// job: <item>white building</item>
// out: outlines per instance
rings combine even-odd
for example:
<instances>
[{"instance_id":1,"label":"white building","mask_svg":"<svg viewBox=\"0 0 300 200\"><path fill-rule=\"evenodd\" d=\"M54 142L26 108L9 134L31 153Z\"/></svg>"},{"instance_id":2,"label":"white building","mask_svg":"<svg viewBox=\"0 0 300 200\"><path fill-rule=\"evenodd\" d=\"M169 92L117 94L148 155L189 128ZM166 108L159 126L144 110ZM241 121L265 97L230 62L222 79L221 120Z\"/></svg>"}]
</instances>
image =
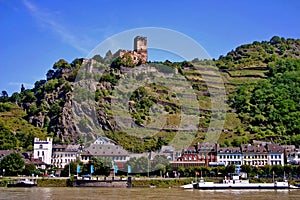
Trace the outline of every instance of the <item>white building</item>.
<instances>
[{"instance_id":1,"label":"white building","mask_svg":"<svg viewBox=\"0 0 300 200\"><path fill-rule=\"evenodd\" d=\"M241 165L242 163L242 155L240 147L219 147L217 150L217 162L219 163L223 163L226 165L224 166L231 165Z\"/></svg>"},{"instance_id":2,"label":"white building","mask_svg":"<svg viewBox=\"0 0 300 200\"><path fill-rule=\"evenodd\" d=\"M280 145L276 144L267 144L267 149L269 153L268 158L268 164L271 165L279 165L284 166L284 150Z\"/></svg>"},{"instance_id":3,"label":"white building","mask_svg":"<svg viewBox=\"0 0 300 200\"><path fill-rule=\"evenodd\" d=\"M86 152L83 154L81 156L84 161L82 162L85 162L85 159L89 159L90 157L94 157L104 159L104 160L109 159L115 162L115 164L119 167L123 167L126 162L130 159L129 154L122 146L108 143L109 144L92 144L90 147L86 148Z\"/></svg>"},{"instance_id":4,"label":"white building","mask_svg":"<svg viewBox=\"0 0 300 200\"><path fill-rule=\"evenodd\" d=\"M45 163L50 165L51 164L52 148L52 138L47 137L47 139L45 141L38 138L34 138L34 159L39 159Z\"/></svg>"},{"instance_id":5,"label":"white building","mask_svg":"<svg viewBox=\"0 0 300 200\"><path fill-rule=\"evenodd\" d=\"M53 146L52 159L52 165L56 167L61 169L65 167L65 165L67 165L72 162L74 162L80 159L81 147L78 143L77 145L55 145Z\"/></svg>"}]
</instances>

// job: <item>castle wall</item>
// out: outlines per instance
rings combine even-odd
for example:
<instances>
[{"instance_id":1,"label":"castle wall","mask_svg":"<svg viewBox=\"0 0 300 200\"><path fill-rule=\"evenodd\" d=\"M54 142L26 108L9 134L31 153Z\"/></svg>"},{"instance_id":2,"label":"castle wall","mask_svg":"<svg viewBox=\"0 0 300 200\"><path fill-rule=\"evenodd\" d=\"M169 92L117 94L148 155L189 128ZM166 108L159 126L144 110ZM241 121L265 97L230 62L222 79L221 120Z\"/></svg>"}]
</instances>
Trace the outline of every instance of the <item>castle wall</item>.
<instances>
[{"instance_id":1,"label":"castle wall","mask_svg":"<svg viewBox=\"0 0 300 200\"><path fill-rule=\"evenodd\" d=\"M121 50L121 49L116 52L113 57L122 57L127 53L130 55L132 60L134 64L138 64L139 62L143 64L147 62L148 61L147 44L147 38L145 37L138 36L134 38L134 49L133 51L129 50Z\"/></svg>"}]
</instances>

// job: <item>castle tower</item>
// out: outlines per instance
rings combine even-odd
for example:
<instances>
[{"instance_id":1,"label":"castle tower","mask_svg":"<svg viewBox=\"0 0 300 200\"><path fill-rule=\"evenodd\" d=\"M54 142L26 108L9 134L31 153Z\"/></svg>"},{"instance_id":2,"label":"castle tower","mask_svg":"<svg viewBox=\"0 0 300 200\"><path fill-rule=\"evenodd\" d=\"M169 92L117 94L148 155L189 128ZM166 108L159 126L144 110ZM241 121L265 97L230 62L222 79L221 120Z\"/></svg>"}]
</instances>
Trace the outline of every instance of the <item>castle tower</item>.
<instances>
[{"instance_id":1,"label":"castle tower","mask_svg":"<svg viewBox=\"0 0 300 200\"><path fill-rule=\"evenodd\" d=\"M147 37L138 36L134 38L134 51L136 51L138 53L147 53Z\"/></svg>"},{"instance_id":2,"label":"castle tower","mask_svg":"<svg viewBox=\"0 0 300 200\"><path fill-rule=\"evenodd\" d=\"M34 138L34 159L39 159L46 163L50 165L51 164L52 150L52 138L48 137L47 137L45 141L41 140L38 138Z\"/></svg>"}]
</instances>

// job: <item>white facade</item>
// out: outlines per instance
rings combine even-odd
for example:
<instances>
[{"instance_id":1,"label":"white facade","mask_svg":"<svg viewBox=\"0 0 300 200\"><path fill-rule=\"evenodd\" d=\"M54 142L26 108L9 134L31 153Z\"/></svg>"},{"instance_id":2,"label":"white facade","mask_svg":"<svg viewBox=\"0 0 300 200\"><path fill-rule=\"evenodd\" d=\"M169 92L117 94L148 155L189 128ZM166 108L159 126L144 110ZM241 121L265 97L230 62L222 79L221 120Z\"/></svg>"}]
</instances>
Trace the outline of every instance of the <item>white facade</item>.
<instances>
[{"instance_id":1,"label":"white facade","mask_svg":"<svg viewBox=\"0 0 300 200\"><path fill-rule=\"evenodd\" d=\"M51 164L52 148L52 138L47 137L47 139L45 141L38 138L34 138L34 159L39 159L46 163L50 165Z\"/></svg>"},{"instance_id":2,"label":"white facade","mask_svg":"<svg viewBox=\"0 0 300 200\"><path fill-rule=\"evenodd\" d=\"M284 154L279 152L277 153L271 153L268 155L269 159L268 158L269 162L268 164L271 165L279 165L284 166Z\"/></svg>"},{"instance_id":3,"label":"white facade","mask_svg":"<svg viewBox=\"0 0 300 200\"><path fill-rule=\"evenodd\" d=\"M61 169L65 167L65 165L67 165L72 162L74 162L78 160L80 155L80 146L79 144L77 145L55 145L53 146L52 161L52 165L56 167Z\"/></svg>"},{"instance_id":4,"label":"white facade","mask_svg":"<svg viewBox=\"0 0 300 200\"><path fill-rule=\"evenodd\" d=\"M224 166L231 165L241 165L242 163L242 154L240 150L240 148L236 147L223 147L225 148L220 147L222 148L218 148L217 157L217 162L219 163L223 163L226 165Z\"/></svg>"},{"instance_id":5,"label":"white facade","mask_svg":"<svg viewBox=\"0 0 300 200\"><path fill-rule=\"evenodd\" d=\"M276 144L267 144L267 149L269 153L268 158L268 164L271 165L279 165L284 166L284 148L281 147L283 146Z\"/></svg>"}]
</instances>

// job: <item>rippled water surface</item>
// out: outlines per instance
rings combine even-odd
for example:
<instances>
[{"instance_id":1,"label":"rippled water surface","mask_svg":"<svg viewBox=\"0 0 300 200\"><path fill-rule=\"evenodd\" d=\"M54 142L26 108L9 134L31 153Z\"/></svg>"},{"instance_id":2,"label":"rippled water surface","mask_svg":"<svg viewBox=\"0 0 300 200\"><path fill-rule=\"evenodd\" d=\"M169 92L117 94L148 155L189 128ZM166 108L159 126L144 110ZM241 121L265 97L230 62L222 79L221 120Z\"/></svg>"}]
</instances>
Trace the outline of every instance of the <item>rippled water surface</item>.
<instances>
[{"instance_id":1,"label":"rippled water surface","mask_svg":"<svg viewBox=\"0 0 300 200\"><path fill-rule=\"evenodd\" d=\"M35 199L40 200L45 199L67 199L101 199L105 200L110 199L134 200L141 199L154 199L163 200L170 199L174 200L181 199L187 200L194 199L210 199L208 200L218 199L222 200L227 199L259 200L266 199L273 200L278 199L282 200L291 199L300 200L300 190L251 190L247 191L245 190L202 191L196 190L184 190L177 188L164 189L156 188L64 188L60 187L52 188L44 188L38 187L36 188L0 188L0 199L5 199L24 200Z\"/></svg>"}]
</instances>

